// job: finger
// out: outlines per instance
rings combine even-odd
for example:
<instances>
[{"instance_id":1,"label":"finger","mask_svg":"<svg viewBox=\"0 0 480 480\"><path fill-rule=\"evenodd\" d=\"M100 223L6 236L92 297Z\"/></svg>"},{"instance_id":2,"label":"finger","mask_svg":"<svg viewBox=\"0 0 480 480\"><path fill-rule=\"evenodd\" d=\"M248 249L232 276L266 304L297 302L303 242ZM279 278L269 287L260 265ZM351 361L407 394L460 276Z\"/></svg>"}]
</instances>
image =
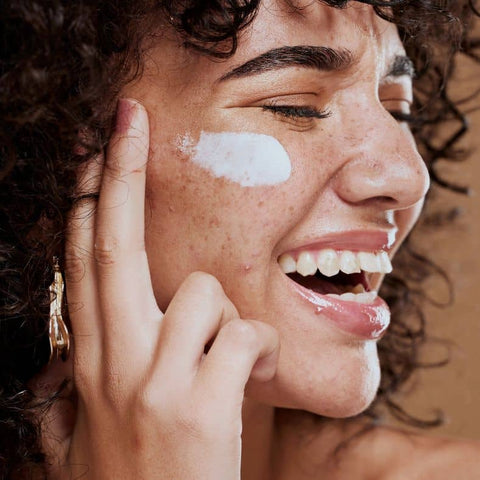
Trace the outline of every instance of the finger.
<instances>
[{"instance_id":1,"label":"finger","mask_svg":"<svg viewBox=\"0 0 480 480\"><path fill-rule=\"evenodd\" d=\"M123 99L119 101L117 117L117 128L111 139L107 153L96 219L95 250L95 257L100 304L104 326L104 355L116 357L110 360L112 364L117 364L121 358L128 360L146 358L153 352L152 334L156 336L159 324L154 322L161 314L156 304L150 279L150 275L144 242L144 213L146 170L149 144L148 118L145 110L138 102Z\"/></svg>"},{"instance_id":2,"label":"finger","mask_svg":"<svg viewBox=\"0 0 480 480\"><path fill-rule=\"evenodd\" d=\"M66 299L77 352L82 352L84 343L88 347L99 346L101 327L98 317L98 296L93 251L94 245L96 198L98 194L101 182L103 166L103 156L96 156L91 159L81 166L78 171L78 179L75 197L74 205L68 216L65 256Z\"/></svg>"},{"instance_id":3,"label":"finger","mask_svg":"<svg viewBox=\"0 0 480 480\"><path fill-rule=\"evenodd\" d=\"M99 204L97 229L99 236L115 234L121 248L132 248L137 251L144 251L144 213L145 191L145 176L148 157L149 140L148 119L147 114L143 106L134 100L122 99L118 101L117 125L108 147L103 181L101 187L101 193Z\"/></svg>"},{"instance_id":4,"label":"finger","mask_svg":"<svg viewBox=\"0 0 480 480\"><path fill-rule=\"evenodd\" d=\"M201 272L196 272L188 276L178 290L171 302L162 321L156 360L157 367L156 375L163 378L171 372L184 377L196 371L204 354L205 345L210 342L222 326L233 318L238 318L238 313L233 304L225 294L221 285L216 278L211 275Z\"/></svg>"},{"instance_id":5,"label":"finger","mask_svg":"<svg viewBox=\"0 0 480 480\"><path fill-rule=\"evenodd\" d=\"M249 320L234 319L227 323L219 332L210 350L201 364L196 380L197 387L208 393L209 400L220 415L221 411L227 418L235 418L241 408L246 384L248 380L252 379L265 382L273 378L276 371L279 352L279 340L278 331L264 322Z\"/></svg>"}]
</instances>

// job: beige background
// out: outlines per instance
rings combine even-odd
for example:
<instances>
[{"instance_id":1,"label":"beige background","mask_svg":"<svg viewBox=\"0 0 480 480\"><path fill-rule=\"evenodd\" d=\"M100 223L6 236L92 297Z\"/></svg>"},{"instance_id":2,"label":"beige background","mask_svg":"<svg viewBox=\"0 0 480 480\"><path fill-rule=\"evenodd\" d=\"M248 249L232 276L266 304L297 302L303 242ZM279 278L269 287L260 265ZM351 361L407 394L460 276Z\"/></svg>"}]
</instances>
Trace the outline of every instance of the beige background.
<instances>
[{"instance_id":1,"label":"beige background","mask_svg":"<svg viewBox=\"0 0 480 480\"><path fill-rule=\"evenodd\" d=\"M459 165L442 165L441 170L445 177L472 188L472 196L466 197L435 188L429 210L434 213L448 210L455 206L460 207L461 215L451 225L437 229L425 229L417 235L416 244L448 272L455 286L455 303L446 309L427 308L428 329L432 335L453 341L449 348L451 360L447 367L422 371L411 384L403 402L412 412L428 417L436 407L444 411L446 418L445 425L432 431L432 433L480 439L480 110L469 114L471 127L463 146L476 150L467 161ZM454 94L456 98L462 97L480 87L480 66L464 59L458 71ZM438 344L430 349L429 358L440 358L445 352L446 347ZM445 287L439 284L435 290L435 298L439 300L446 299ZM475 103L467 104L464 108L480 107L480 95Z\"/></svg>"}]
</instances>

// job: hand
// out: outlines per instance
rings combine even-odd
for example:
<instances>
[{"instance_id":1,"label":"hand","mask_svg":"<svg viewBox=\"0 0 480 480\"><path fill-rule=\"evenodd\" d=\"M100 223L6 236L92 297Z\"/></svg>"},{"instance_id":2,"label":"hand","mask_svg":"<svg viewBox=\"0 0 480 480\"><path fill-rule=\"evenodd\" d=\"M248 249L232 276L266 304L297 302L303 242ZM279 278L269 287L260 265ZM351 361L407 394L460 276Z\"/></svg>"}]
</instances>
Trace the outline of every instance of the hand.
<instances>
[{"instance_id":1,"label":"hand","mask_svg":"<svg viewBox=\"0 0 480 480\"><path fill-rule=\"evenodd\" d=\"M67 296L74 339L74 381L78 396L77 416L65 461L72 469L72 479L86 471L85 479L186 480L198 479L239 480L241 457L241 412L245 386L249 380L268 381L274 376L278 357L278 337L275 330L263 322L242 319L216 279L208 274L194 272L182 283L164 315L158 308L151 283L144 239L144 215L146 168L148 157L148 118L145 110L139 103L129 100L120 100L116 130L111 140L104 165L96 158L82 169L78 193L101 191L97 205L90 199L79 201L71 214L66 253L66 274ZM205 355L206 344L212 345Z\"/></svg>"}]
</instances>

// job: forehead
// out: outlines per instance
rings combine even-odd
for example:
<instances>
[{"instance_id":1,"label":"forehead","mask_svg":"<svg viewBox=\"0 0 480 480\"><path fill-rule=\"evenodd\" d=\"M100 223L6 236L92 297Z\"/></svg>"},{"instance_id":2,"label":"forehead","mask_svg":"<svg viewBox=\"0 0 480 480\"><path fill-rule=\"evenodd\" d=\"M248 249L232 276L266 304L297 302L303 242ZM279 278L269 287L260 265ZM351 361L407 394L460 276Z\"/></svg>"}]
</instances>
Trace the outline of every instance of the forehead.
<instances>
[{"instance_id":1,"label":"forehead","mask_svg":"<svg viewBox=\"0 0 480 480\"><path fill-rule=\"evenodd\" d=\"M326 5L319 0L310 0L306 2L286 0L263 0L260 4L258 15L252 26L251 33L254 38L264 36L267 28L270 36L277 41L281 41L286 36L294 36L298 39L310 39L314 36L334 45L338 42L362 43L368 41L380 44L387 37L391 37L396 31L395 26L380 18L375 12L372 6L352 1L344 8L337 8Z\"/></svg>"},{"instance_id":2,"label":"forehead","mask_svg":"<svg viewBox=\"0 0 480 480\"><path fill-rule=\"evenodd\" d=\"M355 58L360 59L366 52L375 55L377 62L387 61L397 55L402 54L404 50L398 35L396 26L382 19L376 14L371 6L354 2L349 3L347 7L342 9L330 7L317 0L305 2L294 2L283 0L264 0L260 5L258 14L251 26L241 37L235 61L245 60L249 56L261 54L263 51L283 45L318 45L349 50Z\"/></svg>"},{"instance_id":3,"label":"forehead","mask_svg":"<svg viewBox=\"0 0 480 480\"><path fill-rule=\"evenodd\" d=\"M396 26L380 18L369 5L352 2L345 8L341 9L328 6L318 0L299 1L285 0L263 0L260 4L257 16L249 26L240 33L237 52L225 62L182 48L182 41L167 39L158 46L161 51L158 55L147 56L147 66L150 59L155 59L152 72L158 82L158 72L169 83L168 88L181 89L187 88L195 90L214 85L225 73L257 56L276 48L284 46L306 45L327 47L350 52L358 65L370 71L375 70L378 77L384 75L395 57L405 52L398 36ZM175 77L175 87L167 78Z\"/></svg>"}]
</instances>

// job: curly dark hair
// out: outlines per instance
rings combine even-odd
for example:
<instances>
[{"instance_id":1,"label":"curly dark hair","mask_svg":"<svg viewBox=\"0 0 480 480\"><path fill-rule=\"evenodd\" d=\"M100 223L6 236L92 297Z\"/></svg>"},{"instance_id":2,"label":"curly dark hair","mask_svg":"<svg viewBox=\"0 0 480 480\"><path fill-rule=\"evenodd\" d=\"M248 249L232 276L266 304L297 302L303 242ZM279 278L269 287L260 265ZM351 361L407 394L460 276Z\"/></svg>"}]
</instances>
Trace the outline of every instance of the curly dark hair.
<instances>
[{"instance_id":1,"label":"curly dark hair","mask_svg":"<svg viewBox=\"0 0 480 480\"><path fill-rule=\"evenodd\" d=\"M28 382L48 361L49 351L47 331L49 302L48 287L52 277L52 256L61 254L64 244L67 212L72 208L77 166L102 150L108 142L120 88L141 73L143 41L157 29L159 17L172 25L182 37L185 47L213 57L228 58L236 51L239 34L255 17L261 0L139 0L132 2L117 0L84 0L77 2L62 0L17 0L0 2L0 15L0 356L0 478L24 478L27 472L41 471L44 458L40 445L41 413L45 407L28 386ZM435 165L439 159L456 158L456 143L466 130L465 118L448 96L448 83L453 71L455 55L460 51L473 57L477 44L469 39L473 15L477 13L473 0L356 0L373 6L377 14L397 25L408 54L416 66L414 114L399 118L410 123L433 179L442 185L458 189L437 176ZM429 263L411 251L407 242L397 257L399 276L388 277L382 290L392 310L392 325L379 346L383 375L376 403L384 403L405 420L410 419L394 401L393 395L418 366L419 346L426 340L425 323L419 301L422 280L433 271ZM460 128L449 138L438 144L438 126L455 120ZM332 8L345 8L350 0L322 0ZM294 0L285 0L294 8Z\"/></svg>"}]
</instances>

